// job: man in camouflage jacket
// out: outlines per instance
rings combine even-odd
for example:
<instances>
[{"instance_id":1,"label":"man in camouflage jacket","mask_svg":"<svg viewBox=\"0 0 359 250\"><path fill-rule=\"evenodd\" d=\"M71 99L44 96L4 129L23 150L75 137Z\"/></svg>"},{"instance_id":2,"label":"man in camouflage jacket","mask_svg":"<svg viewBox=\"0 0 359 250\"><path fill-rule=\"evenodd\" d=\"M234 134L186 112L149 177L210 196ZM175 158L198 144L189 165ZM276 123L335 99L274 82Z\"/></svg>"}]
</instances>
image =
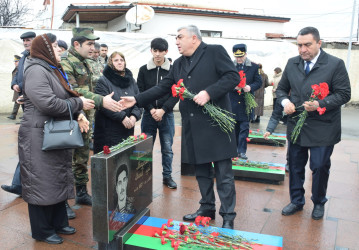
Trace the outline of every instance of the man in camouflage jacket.
<instances>
[{"instance_id":1,"label":"man in camouflage jacket","mask_svg":"<svg viewBox=\"0 0 359 250\"><path fill-rule=\"evenodd\" d=\"M112 111L117 112L121 109L119 103L112 99L113 93L104 97L93 92L95 84L94 76L86 60L89 56L89 52L93 51L95 40L100 39L94 33L93 28L73 28L73 37L71 41L71 46L68 51L67 55L63 55L61 63L67 75L69 82L74 90L81 94L86 98L93 100L96 109L103 107ZM72 163L76 189L76 202L79 204L92 205L92 199L87 190L86 185L88 181L88 176L87 163L89 159L89 146L90 138L89 133L83 133L84 146L74 150Z\"/></svg>"}]
</instances>

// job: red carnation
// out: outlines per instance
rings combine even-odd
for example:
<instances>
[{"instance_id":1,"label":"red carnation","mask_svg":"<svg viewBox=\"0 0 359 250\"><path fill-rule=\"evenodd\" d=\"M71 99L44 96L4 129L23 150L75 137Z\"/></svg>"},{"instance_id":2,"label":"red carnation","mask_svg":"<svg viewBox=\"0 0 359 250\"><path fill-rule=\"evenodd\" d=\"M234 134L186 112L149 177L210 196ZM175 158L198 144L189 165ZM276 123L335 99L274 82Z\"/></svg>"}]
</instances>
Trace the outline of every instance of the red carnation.
<instances>
[{"instance_id":1,"label":"red carnation","mask_svg":"<svg viewBox=\"0 0 359 250\"><path fill-rule=\"evenodd\" d=\"M325 113L326 109L326 107L322 108L318 107L317 110L319 113L319 115L323 115Z\"/></svg>"},{"instance_id":2,"label":"red carnation","mask_svg":"<svg viewBox=\"0 0 359 250\"><path fill-rule=\"evenodd\" d=\"M252 133L252 130L249 130L249 133Z\"/></svg>"},{"instance_id":3,"label":"red carnation","mask_svg":"<svg viewBox=\"0 0 359 250\"><path fill-rule=\"evenodd\" d=\"M161 239L161 244L163 245L167 243L167 242L164 236L162 236Z\"/></svg>"},{"instance_id":4,"label":"red carnation","mask_svg":"<svg viewBox=\"0 0 359 250\"><path fill-rule=\"evenodd\" d=\"M184 100L183 96L183 92L184 93L186 89L183 87L181 87L180 91L179 89L179 94L178 94L181 100L183 101Z\"/></svg>"},{"instance_id":5,"label":"red carnation","mask_svg":"<svg viewBox=\"0 0 359 250\"><path fill-rule=\"evenodd\" d=\"M313 90L313 95L314 97L319 95L320 93L320 86L316 84L312 85L311 87L314 91Z\"/></svg>"},{"instance_id":6,"label":"red carnation","mask_svg":"<svg viewBox=\"0 0 359 250\"><path fill-rule=\"evenodd\" d=\"M177 85L178 87L183 86L183 79L179 79L179 82L178 80Z\"/></svg>"},{"instance_id":7,"label":"red carnation","mask_svg":"<svg viewBox=\"0 0 359 250\"><path fill-rule=\"evenodd\" d=\"M140 135L140 139L144 139L143 140L147 139L147 135L145 133L141 133Z\"/></svg>"},{"instance_id":8,"label":"red carnation","mask_svg":"<svg viewBox=\"0 0 359 250\"><path fill-rule=\"evenodd\" d=\"M197 216L195 219L195 223L198 227L199 226L201 221L203 217L201 216Z\"/></svg>"},{"instance_id":9,"label":"red carnation","mask_svg":"<svg viewBox=\"0 0 359 250\"><path fill-rule=\"evenodd\" d=\"M317 96L319 100L321 100L325 98L329 93L329 87L327 83L325 82L323 83L321 83L319 84L320 88L320 94Z\"/></svg>"},{"instance_id":10,"label":"red carnation","mask_svg":"<svg viewBox=\"0 0 359 250\"><path fill-rule=\"evenodd\" d=\"M167 221L167 225L168 227L172 227L174 225L173 220L174 219L170 219Z\"/></svg>"},{"instance_id":11,"label":"red carnation","mask_svg":"<svg viewBox=\"0 0 359 250\"><path fill-rule=\"evenodd\" d=\"M174 84L173 84L171 88L173 97L177 97L177 89L176 89L178 86Z\"/></svg>"},{"instance_id":12,"label":"red carnation","mask_svg":"<svg viewBox=\"0 0 359 250\"><path fill-rule=\"evenodd\" d=\"M108 146L104 145L106 146L103 146L103 153L106 154L110 154L111 152Z\"/></svg>"},{"instance_id":13,"label":"red carnation","mask_svg":"<svg viewBox=\"0 0 359 250\"><path fill-rule=\"evenodd\" d=\"M250 140L247 136L246 141L249 142L250 142Z\"/></svg>"},{"instance_id":14,"label":"red carnation","mask_svg":"<svg viewBox=\"0 0 359 250\"><path fill-rule=\"evenodd\" d=\"M180 225L180 234L182 235L188 230L186 225L182 225L184 224Z\"/></svg>"}]
</instances>

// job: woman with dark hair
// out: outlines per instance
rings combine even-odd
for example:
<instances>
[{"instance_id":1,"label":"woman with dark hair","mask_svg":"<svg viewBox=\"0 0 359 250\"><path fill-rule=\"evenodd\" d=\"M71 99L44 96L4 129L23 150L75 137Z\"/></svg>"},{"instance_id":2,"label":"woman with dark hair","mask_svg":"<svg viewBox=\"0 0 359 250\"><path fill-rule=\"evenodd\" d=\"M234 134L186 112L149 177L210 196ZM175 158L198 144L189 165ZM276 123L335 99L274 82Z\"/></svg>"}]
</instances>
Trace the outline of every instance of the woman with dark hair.
<instances>
[{"instance_id":1,"label":"woman with dark hair","mask_svg":"<svg viewBox=\"0 0 359 250\"><path fill-rule=\"evenodd\" d=\"M110 147L119 143L123 140L134 134L134 127L136 122L141 118L142 110L136 106L119 112L111 111L102 107L96 111L95 118L94 143L94 154L103 151L103 146L108 146ZM113 52L109 58L108 63L103 71L103 75L98 82L95 89L95 93L105 96L110 93L114 92L113 99L118 102L122 96L132 96L138 94L139 92L137 85L131 71L126 68L126 63L124 55L119 52Z\"/></svg>"},{"instance_id":2,"label":"woman with dark hair","mask_svg":"<svg viewBox=\"0 0 359 250\"><path fill-rule=\"evenodd\" d=\"M72 165L72 149L65 149L42 151L44 123L52 118L56 120L68 120L71 115L78 120L81 131L88 131L88 122L80 110L93 108L93 101L80 97L78 93L72 90L65 74L60 64L61 58L61 51L57 44L55 35L48 33L36 37L33 41L31 49L31 57L26 59L24 70L24 84L23 88L25 108L18 136L18 149L21 166L22 196L28 205L32 237L37 240L46 242L50 244L60 244L64 240L57 234L72 234L76 232L75 228L69 226L65 205L66 200L74 198ZM69 113L66 100L70 102L73 114Z\"/></svg>"}]
</instances>

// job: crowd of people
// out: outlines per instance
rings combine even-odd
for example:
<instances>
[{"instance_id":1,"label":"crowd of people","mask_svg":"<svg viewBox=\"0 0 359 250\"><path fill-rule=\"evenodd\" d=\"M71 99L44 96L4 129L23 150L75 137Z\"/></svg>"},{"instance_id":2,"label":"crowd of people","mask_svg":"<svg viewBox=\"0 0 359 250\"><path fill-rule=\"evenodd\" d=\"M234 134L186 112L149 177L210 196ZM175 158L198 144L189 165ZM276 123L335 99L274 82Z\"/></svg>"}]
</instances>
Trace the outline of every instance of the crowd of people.
<instances>
[{"instance_id":1,"label":"crowd of people","mask_svg":"<svg viewBox=\"0 0 359 250\"><path fill-rule=\"evenodd\" d=\"M77 217L66 200L75 198L77 204L92 206L92 198L88 192L88 164L92 140L94 153L102 152L104 146L114 146L133 134L136 122L141 120L141 130L155 139L158 133L161 147L163 184L170 189L176 189L177 185L172 176L173 151L172 147L175 128L173 109L179 99L172 96L171 87L181 79L188 90L195 93L193 100L185 99L180 101L179 106L182 120L181 153L181 162L193 165L201 196L198 210L183 216L183 221L194 221L197 216L205 216L215 220L216 211L214 185L216 177L217 192L221 203L219 213L223 218L223 228L234 229L236 194L231 158L238 157L247 161L247 140L250 122L259 122L263 112L265 87L273 86L273 112L264 137L273 133L283 113L287 114L288 162L290 181L290 203L282 209L282 215L291 215L304 208L304 170L310 151L310 167L313 172L312 199L314 206L312 218L317 220L323 218L326 191L329 176L330 158L335 144L340 141L340 107L350 100L350 82L343 61L328 54L321 49L321 42L318 30L312 27L303 28L298 34L297 40L299 56L289 59L283 73L280 68L274 68L274 79L270 82L261 65L253 62L247 56L247 44L234 44L233 49L233 61L222 45L210 45L203 42L199 29L193 25L177 28L176 43L181 56L172 62L165 56L168 52L168 42L162 38L152 39L150 46L151 59L141 67L136 80L126 64L125 55L117 50L107 56L109 46L95 42L101 38L96 36L92 28L74 28L70 46L50 33L38 35L30 31L21 35L25 50L21 58L15 56L16 70L10 87L16 92L16 104L23 107L23 116L19 131L19 160L11 186L1 185L5 191L21 195L28 206L32 235L34 239L52 244L60 244L64 239L58 234L74 234L77 230L70 226L67 220ZM84 147L73 149L42 150L43 132L44 123L50 119L65 120L70 116L77 120L82 133ZM234 114L235 128L227 133L211 123L209 114L202 111L203 106L209 102ZM300 106L309 113L308 117L297 142L292 142L290 135L297 121ZM311 85L326 81L329 86L329 95L322 100L308 101L312 90ZM252 94L259 106L247 111L245 93ZM126 168L119 179L127 185ZM318 116L317 107L326 108L325 115ZM245 86L239 87L242 72L246 79ZM118 211L123 210L125 205L119 203ZM69 101L71 108L71 115L66 105ZM8 119L16 119L14 111Z\"/></svg>"}]
</instances>

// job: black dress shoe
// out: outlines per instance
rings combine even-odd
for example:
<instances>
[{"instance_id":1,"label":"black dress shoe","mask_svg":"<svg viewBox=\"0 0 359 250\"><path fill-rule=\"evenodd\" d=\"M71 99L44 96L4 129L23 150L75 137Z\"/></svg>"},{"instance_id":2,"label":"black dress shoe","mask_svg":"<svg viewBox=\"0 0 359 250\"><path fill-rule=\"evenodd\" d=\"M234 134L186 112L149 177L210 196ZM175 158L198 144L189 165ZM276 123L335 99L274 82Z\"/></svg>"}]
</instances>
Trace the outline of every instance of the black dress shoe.
<instances>
[{"instance_id":1,"label":"black dress shoe","mask_svg":"<svg viewBox=\"0 0 359 250\"><path fill-rule=\"evenodd\" d=\"M77 216L76 215L75 213L69 205L67 201L65 203L67 215L68 217L68 219L73 219Z\"/></svg>"},{"instance_id":2,"label":"black dress shoe","mask_svg":"<svg viewBox=\"0 0 359 250\"><path fill-rule=\"evenodd\" d=\"M315 204L312 213L312 218L315 220L319 220L323 218L324 214L324 209L325 211L324 205L319 204Z\"/></svg>"},{"instance_id":3,"label":"black dress shoe","mask_svg":"<svg viewBox=\"0 0 359 250\"><path fill-rule=\"evenodd\" d=\"M298 205L291 203L289 204L283 208L282 213L282 215L288 216L286 215L292 215L296 213L298 211L304 210L303 209L303 205Z\"/></svg>"},{"instance_id":4,"label":"black dress shoe","mask_svg":"<svg viewBox=\"0 0 359 250\"><path fill-rule=\"evenodd\" d=\"M167 186L167 187L171 189L175 189L177 188L177 184L173 181L172 177L168 177L170 178L164 178L163 180L163 184Z\"/></svg>"},{"instance_id":5,"label":"black dress shoe","mask_svg":"<svg viewBox=\"0 0 359 250\"><path fill-rule=\"evenodd\" d=\"M76 229L70 226L66 226L68 227L64 227L58 230L56 230L56 233L61 234L70 235L75 233L76 231Z\"/></svg>"},{"instance_id":6,"label":"black dress shoe","mask_svg":"<svg viewBox=\"0 0 359 250\"><path fill-rule=\"evenodd\" d=\"M195 220L197 216L210 217L212 220L215 219L215 210L197 210L196 212L192 214L188 214L183 217L183 220L186 221L193 221Z\"/></svg>"},{"instance_id":7,"label":"black dress shoe","mask_svg":"<svg viewBox=\"0 0 359 250\"><path fill-rule=\"evenodd\" d=\"M1 187L4 191L15 194L21 196L21 188L17 186L12 186L14 185L10 186L6 185L1 185Z\"/></svg>"},{"instance_id":8,"label":"black dress shoe","mask_svg":"<svg viewBox=\"0 0 359 250\"><path fill-rule=\"evenodd\" d=\"M43 241L49 244L61 244L63 242L63 238L62 238L56 234L54 234L50 236L43 240L39 240L42 241Z\"/></svg>"},{"instance_id":9,"label":"black dress shoe","mask_svg":"<svg viewBox=\"0 0 359 250\"><path fill-rule=\"evenodd\" d=\"M10 115L11 116L7 117L8 119L15 120L16 118L16 116Z\"/></svg>"},{"instance_id":10,"label":"black dress shoe","mask_svg":"<svg viewBox=\"0 0 359 250\"><path fill-rule=\"evenodd\" d=\"M239 152L238 157L242 159L247 160L248 158L245 153L240 153Z\"/></svg>"},{"instance_id":11,"label":"black dress shoe","mask_svg":"<svg viewBox=\"0 0 359 250\"><path fill-rule=\"evenodd\" d=\"M233 223L234 225L233 220L224 220L223 223L222 228L233 229Z\"/></svg>"}]
</instances>

